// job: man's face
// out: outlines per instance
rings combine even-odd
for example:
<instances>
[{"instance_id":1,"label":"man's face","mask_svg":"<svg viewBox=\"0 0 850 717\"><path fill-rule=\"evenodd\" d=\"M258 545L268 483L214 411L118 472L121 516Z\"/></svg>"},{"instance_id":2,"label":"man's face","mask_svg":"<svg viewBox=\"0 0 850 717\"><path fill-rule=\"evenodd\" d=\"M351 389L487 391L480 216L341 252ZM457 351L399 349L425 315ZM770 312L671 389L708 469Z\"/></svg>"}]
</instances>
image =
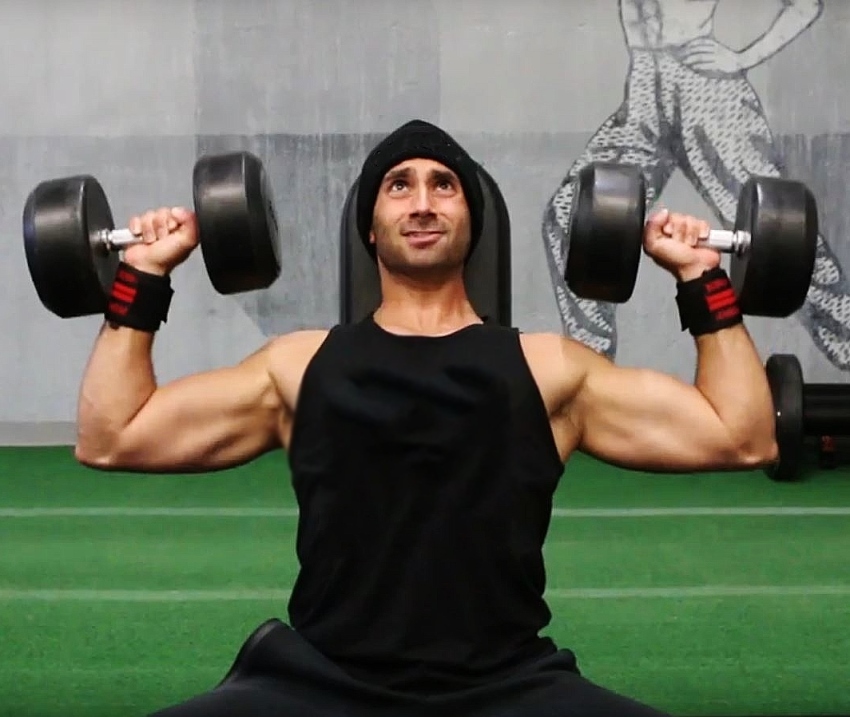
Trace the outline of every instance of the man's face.
<instances>
[{"instance_id":1,"label":"man's face","mask_svg":"<svg viewBox=\"0 0 850 717\"><path fill-rule=\"evenodd\" d=\"M375 242L378 257L389 272L416 278L439 278L461 270L470 245L470 220L469 211L460 181L453 171L436 161L425 159L412 159L403 162L389 170L383 179L375 205L371 241Z\"/></svg>"}]
</instances>

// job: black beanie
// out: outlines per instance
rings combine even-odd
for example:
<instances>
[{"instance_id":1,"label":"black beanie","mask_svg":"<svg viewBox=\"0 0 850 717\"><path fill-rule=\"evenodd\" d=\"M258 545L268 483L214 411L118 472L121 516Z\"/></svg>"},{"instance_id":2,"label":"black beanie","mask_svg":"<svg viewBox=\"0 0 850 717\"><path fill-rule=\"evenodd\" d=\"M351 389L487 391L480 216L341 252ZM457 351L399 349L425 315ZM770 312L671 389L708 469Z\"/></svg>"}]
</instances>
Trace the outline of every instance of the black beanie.
<instances>
[{"instance_id":1,"label":"black beanie","mask_svg":"<svg viewBox=\"0 0 850 717\"><path fill-rule=\"evenodd\" d=\"M442 163L458 176L470 211L471 239L470 254L480 236L483 222L483 198L478 173L478 165L456 141L444 131L434 125L421 120L412 120L394 131L386 137L370 152L365 161L359 178L357 198L357 227L363 242L371 256L375 259L376 249L369 241L373 219L374 207L383 178L390 169L405 160L415 158L430 159Z\"/></svg>"}]
</instances>

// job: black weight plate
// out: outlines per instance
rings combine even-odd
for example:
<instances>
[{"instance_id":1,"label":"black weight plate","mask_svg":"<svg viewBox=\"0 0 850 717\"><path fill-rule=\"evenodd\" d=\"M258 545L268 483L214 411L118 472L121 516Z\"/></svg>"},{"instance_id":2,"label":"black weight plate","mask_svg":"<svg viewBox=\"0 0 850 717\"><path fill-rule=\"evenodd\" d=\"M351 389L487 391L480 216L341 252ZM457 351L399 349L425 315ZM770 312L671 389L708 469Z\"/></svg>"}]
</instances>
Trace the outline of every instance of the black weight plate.
<instances>
[{"instance_id":1,"label":"black weight plate","mask_svg":"<svg viewBox=\"0 0 850 717\"><path fill-rule=\"evenodd\" d=\"M790 316L802 306L808 292L813 274L818 234L818 213L815 198L805 185L799 182L770 177L751 177L745 184L740 195L736 219L736 229L751 232L751 246L743 256L733 255L730 261L730 277L743 313L748 315L779 318Z\"/></svg>"},{"instance_id":2,"label":"black weight plate","mask_svg":"<svg viewBox=\"0 0 850 717\"><path fill-rule=\"evenodd\" d=\"M578 174L573 196L569 234L569 246L565 274L566 283L579 297L616 303L624 303L630 299L635 287L642 250L642 242L645 222L646 190L641 168L610 163L594 163L583 168Z\"/></svg>"},{"instance_id":3,"label":"black weight plate","mask_svg":"<svg viewBox=\"0 0 850 717\"><path fill-rule=\"evenodd\" d=\"M268 177L261 161L249 152L240 151L225 154L202 157L196 163L193 174L193 192L203 258L213 287L221 294L231 294L268 288L280 275L279 237L278 224Z\"/></svg>"},{"instance_id":4,"label":"black weight plate","mask_svg":"<svg viewBox=\"0 0 850 717\"><path fill-rule=\"evenodd\" d=\"M118 253L108 251L97 238L98 231L114 229L113 217L104 191L95 178L85 175L42 181L27 197L22 218L25 253L30 275L40 300L47 309L63 319L102 313L119 261Z\"/></svg>"},{"instance_id":5,"label":"black weight plate","mask_svg":"<svg viewBox=\"0 0 850 717\"><path fill-rule=\"evenodd\" d=\"M769 357L765 366L774 406L776 439L779 447L779 460L765 469L766 474L775 481L795 481L800 477L804 443L804 384L802 368L796 356L789 354L774 354Z\"/></svg>"}]
</instances>

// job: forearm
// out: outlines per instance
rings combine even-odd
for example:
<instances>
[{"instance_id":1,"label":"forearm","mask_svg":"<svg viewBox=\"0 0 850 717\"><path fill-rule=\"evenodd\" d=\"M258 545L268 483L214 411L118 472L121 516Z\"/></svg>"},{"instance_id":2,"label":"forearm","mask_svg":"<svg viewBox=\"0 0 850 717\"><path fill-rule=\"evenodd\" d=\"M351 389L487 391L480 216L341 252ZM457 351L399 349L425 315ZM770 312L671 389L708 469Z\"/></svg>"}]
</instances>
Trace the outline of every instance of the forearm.
<instances>
[{"instance_id":1,"label":"forearm","mask_svg":"<svg viewBox=\"0 0 850 717\"><path fill-rule=\"evenodd\" d=\"M157 388L152 359L153 334L122 327L114 328L104 324L96 341L82 380L78 403L77 456L84 461L97 460L109 455L114 449L120 435L153 394Z\"/></svg>"},{"instance_id":2,"label":"forearm","mask_svg":"<svg viewBox=\"0 0 850 717\"><path fill-rule=\"evenodd\" d=\"M745 458L770 456L774 454L775 426L772 399L764 368L756 348L743 323L720 331L700 336L696 339L697 353L697 367L694 385L711 405L729 434L734 446Z\"/></svg>"},{"instance_id":3,"label":"forearm","mask_svg":"<svg viewBox=\"0 0 850 717\"><path fill-rule=\"evenodd\" d=\"M756 66L775 54L798 36L812 24L819 16L822 11L823 6L822 2L808 0L800 2L787 2L769 29L759 38L746 48L741 51L742 64L748 68Z\"/></svg>"}]
</instances>

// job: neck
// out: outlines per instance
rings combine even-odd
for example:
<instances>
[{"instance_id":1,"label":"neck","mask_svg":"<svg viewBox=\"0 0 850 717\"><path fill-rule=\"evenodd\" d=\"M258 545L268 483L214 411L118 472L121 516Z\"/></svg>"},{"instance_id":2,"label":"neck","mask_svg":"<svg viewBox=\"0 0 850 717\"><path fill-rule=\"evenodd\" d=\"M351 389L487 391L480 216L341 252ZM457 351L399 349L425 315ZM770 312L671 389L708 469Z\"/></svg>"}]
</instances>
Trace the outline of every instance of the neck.
<instances>
[{"instance_id":1,"label":"neck","mask_svg":"<svg viewBox=\"0 0 850 717\"><path fill-rule=\"evenodd\" d=\"M400 277L383 275L381 280L382 300L374 315L375 321L385 329L400 333L437 336L453 332L472 324L481 323L468 298L463 281L462 275L438 282L421 281L410 277Z\"/></svg>"}]
</instances>

